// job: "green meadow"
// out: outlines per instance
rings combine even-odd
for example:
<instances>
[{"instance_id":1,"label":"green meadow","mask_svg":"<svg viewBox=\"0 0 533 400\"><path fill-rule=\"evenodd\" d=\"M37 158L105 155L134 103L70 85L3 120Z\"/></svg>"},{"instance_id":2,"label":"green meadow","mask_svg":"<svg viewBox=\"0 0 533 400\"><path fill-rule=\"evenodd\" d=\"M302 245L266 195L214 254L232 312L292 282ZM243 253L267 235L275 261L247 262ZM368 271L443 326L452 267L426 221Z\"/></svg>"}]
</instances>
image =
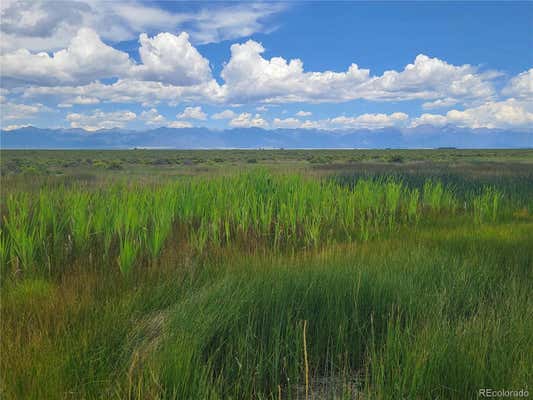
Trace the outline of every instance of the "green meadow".
<instances>
[{"instance_id":1,"label":"green meadow","mask_svg":"<svg viewBox=\"0 0 533 400\"><path fill-rule=\"evenodd\" d=\"M0 397L12 399L477 399L480 389L532 391L533 333L533 150L466 150L445 149L439 150L310 150L202 151L138 150L112 151L1 151L2 189L0 195L0 267L1 278Z\"/></svg>"}]
</instances>

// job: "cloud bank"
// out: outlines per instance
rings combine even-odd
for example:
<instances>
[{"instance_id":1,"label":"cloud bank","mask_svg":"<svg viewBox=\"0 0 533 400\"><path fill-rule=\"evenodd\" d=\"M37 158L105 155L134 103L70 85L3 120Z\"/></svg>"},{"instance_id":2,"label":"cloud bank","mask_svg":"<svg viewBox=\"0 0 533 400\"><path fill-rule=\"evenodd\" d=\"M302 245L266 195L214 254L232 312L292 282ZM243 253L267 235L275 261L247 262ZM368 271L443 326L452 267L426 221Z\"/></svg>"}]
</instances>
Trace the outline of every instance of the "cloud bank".
<instances>
[{"instance_id":1,"label":"cloud bank","mask_svg":"<svg viewBox=\"0 0 533 400\"><path fill-rule=\"evenodd\" d=\"M370 129L452 125L469 128L529 129L533 126L533 68L511 76L469 64L455 65L439 58L424 54L414 55L412 62L397 70L387 70L378 75L354 62L341 71L309 71L300 58L265 57L266 49L259 41L245 38L274 28L265 21L287 8L282 4L222 4L207 8L200 3L191 12L169 12L149 4L86 0L53 6L52 2L28 1L3 1L1 7L3 41L0 65L2 73L2 127L21 126L44 112L66 112L65 121L71 127L93 130L128 126L133 120L149 126L187 127L215 120L233 127L324 129ZM353 101L385 103L419 102L422 112L414 116L402 111L382 112L353 111L327 117L318 117L305 106L344 103ZM216 76L210 61L198 48L199 44L231 40L229 56ZM137 58L120 49L116 42L137 39ZM181 109L174 117L165 116L157 109L160 104ZM275 106L292 105L298 107L287 115L275 114ZM98 107L85 112L69 112L73 107ZM129 111L132 106L141 106L141 110Z\"/></svg>"}]
</instances>

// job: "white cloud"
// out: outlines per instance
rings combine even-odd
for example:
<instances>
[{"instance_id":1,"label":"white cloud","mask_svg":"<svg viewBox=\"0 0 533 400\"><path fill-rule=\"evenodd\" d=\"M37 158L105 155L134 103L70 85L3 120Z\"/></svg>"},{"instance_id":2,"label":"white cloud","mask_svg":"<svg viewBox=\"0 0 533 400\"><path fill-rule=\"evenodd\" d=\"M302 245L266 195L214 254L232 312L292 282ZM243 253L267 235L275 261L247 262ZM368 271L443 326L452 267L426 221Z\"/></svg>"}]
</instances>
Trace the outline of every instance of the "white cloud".
<instances>
[{"instance_id":1,"label":"white cloud","mask_svg":"<svg viewBox=\"0 0 533 400\"><path fill-rule=\"evenodd\" d=\"M202 120L206 120L207 116L205 112L204 113L200 105L195 107L186 107L183 112L177 115L176 118L179 119L191 119Z\"/></svg>"},{"instance_id":2,"label":"white cloud","mask_svg":"<svg viewBox=\"0 0 533 400\"><path fill-rule=\"evenodd\" d=\"M117 50L103 43L96 32L90 29L83 28L78 31L77 35L73 37L68 48L56 52L51 56L44 52L38 53L32 53L25 49L20 49L0 56L0 63L3 78L26 84L53 85L73 83L77 85L87 83L97 79L120 76L131 68L131 63L128 54Z\"/></svg>"},{"instance_id":3,"label":"white cloud","mask_svg":"<svg viewBox=\"0 0 533 400\"><path fill-rule=\"evenodd\" d=\"M189 14L190 26L192 24L191 35L195 43L207 43L216 42L250 36L257 32L269 32L276 28L269 24L269 18L285 10L288 5L281 3L267 3L257 2L253 3L227 4L217 7L213 3L194 14Z\"/></svg>"},{"instance_id":4,"label":"white cloud","mask_svg":"<svg viewBox=\"0 0 533 400\"><path fill-rule=\"evenodd\" d=\"M2 102L1 113L1 120L20 120L32 118L37 114L44 111L48 111L48 108L39 103L33 104L22 104L10 102Z\"/></svg>"},{"instance_id":5,"label":"white cloud","mask_svg":"<svg viewBox=\"0 0 533 400\"><path fill-rule=\"evenodd\" d=\"M26 48L32 51L53 50L64 47L69 43L71 37L82 27L87 27L101 33L104 39L115 42L135 39L140 32L159 32L167 30L174 32L189 31L194 43L208 43L248 36L257 32L267 32L272 29L268 18L285 10L286 5L279 3L268 4L264 3L236 4L212 4L208 6L200 6L196 11L180 12L170 12L153 5L142 4L138 1L119 2L96 0L84 0L56 3L40 0L9 1L5 0L0 3L2 23L1 27L2 39L0 46L2 50L9 51L20 48Z\"/></svg>"},{"instance_id":6,"label":"white cloud","mask_svg":"<svg viewBox=\"0 0 533 400\"><path fill-rule=\"evenodd\" d=\"M234 116L238 115L233 111L229 109L227 109L221 112L217 113L216 113L211 116L211 118L216 120L227 119L231 119L236 117Z\"/></svg>"},{"instance_id":7,"label":"white cloud","mask_svg":"<svg viewBox=\"0 0 533 400\"><path fill-rule=\"evenodd\" d=\"M178 120L176 121L168 121L163 115L159 114L158 110L154 108L143 111L140 116L141 119L145 121L147 125L158 126L164 126L174 128L189 128L193 126L191 122L187 121L182 121Z\"/></svg>"},{"instance_id":8,"label":"white cloud","mask_svg":"<svg viewBox=\"0 0 533 400\"><path fill-rule=\"evenodd\" d=\"M439 59L419 55L401 71L386 71L380 76L371 76L370 71L353 64L344 72L306 72L300 59L286 60L280 57L263 58L264 47L253 40L231 46L231 57L222 70L223 86L213 79L209 63L190 42L188 34L161 33L151 37L145 34L140 34L140 63L136 63L125 53L105 44L94 30L83 28L72 39L67 48L51 54L31 52L23 49L1 55L2 78L17 95L35 102L55 101L59 108L69 108L74 104L123 103L140 103L145 107L152 107L163 101L172 106L186 103L235 104L303 102L341 102L359 99L378 101L402 101L424 99L423 109L447 108L457 104L470 107L463 111L452 110L445 115L423 114L411 122L417 124L432 120L434 124L443 123L443 118L454 123L472 126L514 126L528 120L528 113L520 102L533 96L533 69L524 72L511 79L502 91L504 95L513 96L518 100L497 101L491 81L498 75L493 72L480 73L477 68L467 64L456 66ZM315 121L300 121L300 127L366 127L401 126L406 120L403 113L387 114L367 114L355 117L339 117ZM19 28L14 25L10 5L1 10L9 9L7 30L37 37L43 32L55 32L51 27L38 29L31 24L55 25L55 17L41 15L42 7L30 7L28 2L26 14L23 7L17 11L25 16ZM122 3L114 12L125 16L130 9L128 24L136 29L147 29L148 21L164 20L170 17L166 11L131 3ZM267 126L265 119L258 114L245 113L238 115L229 109L211 116L215 119L230 119L230 126ZM205 120L207 116L200 106L187 107L176 118ZM293 118L277 119L272 122L274 126L296 126L300 120ZM64 11L74 20L85 12L82 7ZM129 6L146 11L146 15L134 15ZM106 78L118 78L115 83L105 84L98 80ZM301 109L295 116L304 118L313 115ZM512 119L507 123L495 117L501 114ZM6 102L7 93L4 88L0 100ZM491 120L485 113L495 113ZM255 110L267 109L264 104ZM4 113L13 119L13 113Z\"/></svg>"},{"instance_id":9,"label":"white cloud","mask_svg":"<svg viewBox=\"0 0 533 400\"><path fill-rule=\"evenodd\" d=\"M330 119L330 123L334 126L340 126L348 128L359 128L376 129L385 127L400 126L404 125L409 118L407 114L399 112L396 112L391 114L385 114L381 113L373 114L364 114L353 117L349 117L341 116Z\"/></svg>"},{"instance_id":10,"label":"white cloud","mask_svg":"<svg viewBox=\"0 0 533 400\"><path fill-rule=\"evenodd\" d=\"M232 44L231 49L231 58L222 70L221 75L225 81L224 87L229 100L238 103L254 101L273 102L340 102L356 99L379 100L400 100L453 98L468 99L486 99L494 95L491 80L499 74L492 72L478 73L476 68L467 64L460 66L451 65L442 60L418 54L413 64L408 64L402 72L387 71L381 76L371 77L369 69L361 69L354 63L344 72L325 71L321 72L304 72L303 63L300 59L286 60L280 57L274 57L268 60L261 56L265 49L261 44L251 40L241 44Z\"/></svg>"},{"instance_id":11,"label":"white cloud","mask_svg":"<svg viewBox=\"0 0 533 400\"><path fill-rule=\"evenodd\" d=\"M430 124L438 126L449 124L455 125L460 127L475 128L499 128L503 129L522 128L531 128L533 125L533 103L512 99L498 102L488 102L482 105L461 111L457 110L450 110L445 115L431 114L423 114L420 118L415 118L412 122L412 126L424 124Z\"/></svg>"},{"instance_id":12,"label":"white cloud","mask_svg":"<svg viewBox=\"0 0 533 400\"><path fill-rule=\"evenodd\" d=\"M173 121L167 124L169 125L166 126L173 128L189 128L193 126L190 122L186 121Z\"/></svg>"},{"instance_id":13,"label":"white cloud","mask_svg":"<svg viewBox=\"0 0 533 400\"><path fill-rule=\"evenodd\" d=\"M487 98L493 95L494 91L490 80L500 75L492 71L480 75L476 68L467 64L459 66L452 65L437 58L433 58L420 54L415 59L414 63L406 66L403 71L399 72L393 70L384 72L382 76L376 77L363 84L360 88L371 99L429 99L447 97L458 98Z\"/></svg>"},{"instance_id":14,"label":"white cloud","mask_svg":"<svg viewBox=\"0 0 533 400\"><path fill-rule=\"evenodd\" d=\"M213 80L202 84L184 87L165 84L160 82L146 81L140 81L129 79L124 79L111 84L96 82L81 86L31 87L24 90L24 98L45 98L49 100L55 99L59 102L68 103L74 96L83 96L96 98L102 102L123 103L141 103L145 105L152 105L162 101L166 102L172 105L189 102L222 102L224 97L223 92L218 84Z\"/></svg>"},{"instance_id":15,"label":"white cloud","mask_svg":"<svg viewBox=\"0 0 533 400\"><path fill-rule=\"evenodd\" d=\"M448 121L445 115L433 114L425 113L418 117L413 119L410 126L430 125L439 127L440 126L448 125Z\"/></svg>"},{"instance_id":16,"label":"white cloud","mask_svg":"<svg viewBox=\"0 0 533 400\"><path fill-rule=\"evenodd\" d=\"M525 71L516 76L512 78L502 92L505 95L514 97L519 98L529 99L533 102L533 68Z\"/></svg>"},{"instance_id":17,"label":"white cloud","mask_svg":"<svg viewBox=\"0 0 533 400\"><path fill-rule=\"evenodd\" d=\"M151 108L151 109L143 111L140 116L140 118L146 122L146 124L151 125L163 125L167 123L166 119L163 115L159 114L158 110L154 108Z\"/></svg>"},{"instance_id":18,"label":"white cloud","mask_svg":"<svg viewBox=\"0 0 533 400\"><path fill-rule=\"evenodd\" d=\"M2 22L0 29L2 34L2 40L0 45L1 51L9 51L20 48L27 48L33 51L54 50L66 46L72 37L84 24L85 17L93 11L88 4L79 2L64 2L59 6L51 6L51 3L44 1L1 1L0 10Z\"/></svg>"},{"instance_id":19,"label":"white cloud","mask_svg":"<svg viewBox=\"0 0 533 400\"><path fill-rule=\"evenodd\" d=\"M275 128L298 128L302 127L302 123L300 120L291 117L291 118L282 119L278 118L275 118L272 123Z\"/></svg>"},{"instance_id":20,"label":"white cloud","mask_svg":"<svg viewBox=\"0 0 533 400\"><path fill-rule=\"evenodd\" d=\"M189 35L184 32L177 36L170 33L161 33L150 39L145 33L141 34L139 39L140 45L139 52L142 64L134 67L131 74L140 80L159 81L172 84L178 86L188 86L208 81L212 78L208 60L201 56L199 52L193 47L189 41Z\"/></svg>"},{"instance_id":21,"label":"white cloud","mask_svg":"<svg viewBox=\"0 0 533 400\"><path fill-rule=\"evenodd\" d=\"M430 102L426 102L422 104L422 108L424 109L428 109L445 108L455 105L458 101L456 99L450 98L443 98L445 99L440 99Z\"/></svg>"},{"instance_id":22,"label":"white cloud","mask_svg":"<svg viewBox=\"0 0 533 400\"><path fill-rule=\"evenodd\" d=\"M100 103L100 101L98 98L92 97L81 96L77 96L69 100L69 102L61 103L57 104L59 108L71 108L73 104L84 105L92 105Z\"/></svg>"},{"instance_id":23,"label":"white cloud","mask_svg":"<svg viewBox=\"0 0 533 400\"><path fill-rule=\"evenodd\" d=\"M251 113L241 113L230 121L229 125L233 127L241 127L246 128L251 127L255 127L268 128L268 122L262 118L259 113L254 115L253 117Z\"/></svg>"},{"instance_id":24,"label":"white cloud","mask_svg":"<svg viewBox=\"0 0 533 400\"><path fill-rule=\"evenodd\" d=\"M141 34L139 39L140 45L139 51L141 63L136 65L127 54L103 43L97 33L90 29L82 28L72 39L67 48L56 52L51 56L46 53L32 53L26 49L21 49L0 56L3 78L8 79L10 84L16 86L32 84L43 85L65 85L74 84L78 86L97 80L108 78L132 79L146 81L155 81L176 86L189 86L211 82L212 78L208 60L203 57L189 41L189 35L184 32L177 36L169 33L161 33L150 39L146 34Z\"/></svg>"},{"instance_id":25,"label":"white cloud","mask_svg":"<svg viewBox=\"0 0 533 400\"><path fill-rule=\"evenodd\" d=\"M91 114L75 113L69 113L66 118L72 128L81 128L89 131L93 131L101 129L122 128L126 126L130 122L136 119L136 114L130 111L122 111L106 112L99 110L94 110Z\"/></svg>"},{"instance_id":26,"label":"white cloud","mask_svg":"<svg viewBox=\"0 0 533 400\"><path fill-rule=\"evenodd\" d=\"M408 123L409 117L407 114L398 112L390 114L363 114L356 116L338 116L331 118L316 120L307 120L303 121L296 118L288 118L284 119L274 118L272 125L277 128L291 128L314 129L334 130L345 129L376 129L388 127L403 127Z\"/></svg>"},{"instance_id":27,"label":"white cloud","mask_svg":"<svg viewBox=\"0 0 533 400\"><path fill-rule=\"evenodd\" d=\"M299 58L288 61L280 57L274 57L268 60L261 56L265 50L261 44L252 40L231 46L231 57L220 73L225 82L221 87L212 76L209 63L189 41L189 35L184 32L178 35L164 32L149 38L146 34L140 34L140 63L136 63L125 53L105 44L93 30L84 28L79 30L66 49L58 51L51 56L46 53L33 54L24 48L1 56L2 75L10 86L34 86L22 89L26 97L43 96L57 96L58 103L65 107L71 104L85 104L79 99L86 98L94 102L141 103L146 106L165 101L171 105L194 101L211 103L242 104L253 102L277 103L292 102L340 102L358 99L381 101L396 101L420 99L431 100L423 104L424 109L448 107L456 103L470 103L491 100L494 95L491 81L496 73L478 73L475 67L469 65L455 66L438 59L420 55L402 71L387 71L380 76L371 76L370 71L353 64L344 72L304 72L303 63ZM509 92L526 89L531 74L523 73L511 81ZM109 85L97 81L104 78L118 78L117 82ZM304 117L309 115L303 110L295 115Z\"/></svg>"},{"instance_id":28,"label":"white cloud","mask_svg":"<svg viewBox=\"0 0 533 400\"><path fill-rule=\"evenodd\" d=\"M368 80L369 76L369 70L360 70L356 64L352 64L346 72L338 73L329 71L323 72L304 72L302 60L296 59L288 61L280 57L275 57L269 60L264 59L261 55L265 50L261 44L249 39L245 44L232 44L231 49L231 58L222 70L221 75L225 81L228 96L230 101L238 102L255 101L280 102L307 101L317 101L338 98L341 93L341 99L346 97L345 89Z\"/></svg>"}]
</instances>

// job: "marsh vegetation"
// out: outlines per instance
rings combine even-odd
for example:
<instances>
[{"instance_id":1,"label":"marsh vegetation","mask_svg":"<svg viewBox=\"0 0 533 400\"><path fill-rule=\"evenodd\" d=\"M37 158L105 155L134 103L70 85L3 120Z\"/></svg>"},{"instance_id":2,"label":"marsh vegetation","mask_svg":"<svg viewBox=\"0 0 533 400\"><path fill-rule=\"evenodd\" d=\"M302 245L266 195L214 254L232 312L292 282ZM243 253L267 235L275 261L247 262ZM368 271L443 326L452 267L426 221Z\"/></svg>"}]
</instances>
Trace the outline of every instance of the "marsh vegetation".
<instances>
[{"instance_id":1,"label":"marsh vegetation","mask_svg":"<svg viewBox=\"0 0 533 400\"><path fill-rule=\"evenodd\" d=\"M7 398L323 399L390 399L477 398L478 388L526 388L531 380L533 305L530 294L533 257L533 165L528 153L442 151L421 162L419 153L399 152L270 152L114 152L113 157L99 152L84 152L81 163L69 165L65 160L80 157L74 152L4 152L0 248L2 283L1 392ZM189 164L127 164L133 153L139 159L210 159L206 171ZM110 164L113 158L122 168L102 170L97 160ZM309 160L331 157L330 161L314 163Z\"/></svg>"}]
</instances>

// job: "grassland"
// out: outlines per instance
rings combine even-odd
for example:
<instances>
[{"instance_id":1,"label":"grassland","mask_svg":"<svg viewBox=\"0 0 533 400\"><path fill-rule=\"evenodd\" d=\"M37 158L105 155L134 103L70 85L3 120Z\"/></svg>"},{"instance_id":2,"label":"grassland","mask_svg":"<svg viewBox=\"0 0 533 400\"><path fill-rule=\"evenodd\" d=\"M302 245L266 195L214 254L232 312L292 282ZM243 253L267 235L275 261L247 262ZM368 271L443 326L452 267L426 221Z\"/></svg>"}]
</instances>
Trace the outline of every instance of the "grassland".
<instances>
[{"instance_id":1,"label":"grassland","mask_svg":"<svg viewBox=\"0 0 533 400\"><path fill-rule=\"evenodd\" d=\"M3 397L26 399L84 398L265 399L477 399L479 388L530 390L533 322L531 291L533 255L533 151L503 151L174 151L135 150L106 152L2 151L1 235L0 242L2 319L0 389Z\"/></svg>"}]
</instances>

